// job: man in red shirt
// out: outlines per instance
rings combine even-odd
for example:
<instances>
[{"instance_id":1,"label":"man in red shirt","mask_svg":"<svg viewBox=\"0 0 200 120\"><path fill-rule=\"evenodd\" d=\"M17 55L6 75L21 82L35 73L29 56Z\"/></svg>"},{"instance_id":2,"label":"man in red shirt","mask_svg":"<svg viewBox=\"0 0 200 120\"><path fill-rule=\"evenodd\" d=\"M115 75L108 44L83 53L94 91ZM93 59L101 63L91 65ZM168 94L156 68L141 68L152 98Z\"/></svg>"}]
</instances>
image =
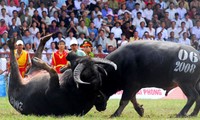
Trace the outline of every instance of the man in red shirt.
<instances>
[{"instance_id":1,"label":"man in red shirt","mask_svg":"<svg viewBox=\"0 0 200 120\"><path fill-rule=\"evenodd\" d=\"M65 49L66 45L65 47L65 43L62 39L60 42L59 40L58 46L58 50L52 54L52 65L57 72L57 73L61 73L60 70L61 67L67 67L69 62L67 61L66 57L68 54L66 50Z\"/></svg>"}]
</instances>

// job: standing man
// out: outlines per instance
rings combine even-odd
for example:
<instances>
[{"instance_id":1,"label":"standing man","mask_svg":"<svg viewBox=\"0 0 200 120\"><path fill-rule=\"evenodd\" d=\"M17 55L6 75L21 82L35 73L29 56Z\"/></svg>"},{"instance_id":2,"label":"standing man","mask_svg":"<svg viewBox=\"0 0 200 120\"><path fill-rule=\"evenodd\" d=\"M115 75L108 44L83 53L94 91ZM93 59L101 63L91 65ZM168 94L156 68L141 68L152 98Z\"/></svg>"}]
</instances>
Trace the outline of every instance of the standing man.
<instances>
[{"instance_id":1,"label":"standing man","mask_svg":"<svg viewBox=\"0 0 200 120\"><path fill-rule=\"evenodd\" d=\"M19 68L20 73L23 78L24 78L26 71L30 68L31 64L31 61L30 56L24 49L23 51L24 44L22 40L18 40L16 43L16 47L17 49L15 51L15 56L17 60Z\"/></svg>"},{"instance_id":2,"label":"standing man","mask_svg":"<svg viewBox=\"0 0 200 120\"><path fill-rule=\"evenodd\" d=\"M61 67L67 67L69 62L67 61L66 57L68 54L66 50L65 49L66 45L65 47L65 42L62 40L61 39L58 43L58 50L54 53L52 55L52 64L53 68L58 72L56 73L61 73L60 70Z\"/></svg>"},{"instance_id":3,"label":"standing man","mask_svg":"<svg viewBox=\"0 0 200 120\"><path fill-rule=\"evenodd\" d=\"M86 56L85 52L81 50L78 49L78 41L76 40L71 40L70 43L71 51L75 52L77 54L75 55L82 56Z\"/></svg>"}]
</instances>

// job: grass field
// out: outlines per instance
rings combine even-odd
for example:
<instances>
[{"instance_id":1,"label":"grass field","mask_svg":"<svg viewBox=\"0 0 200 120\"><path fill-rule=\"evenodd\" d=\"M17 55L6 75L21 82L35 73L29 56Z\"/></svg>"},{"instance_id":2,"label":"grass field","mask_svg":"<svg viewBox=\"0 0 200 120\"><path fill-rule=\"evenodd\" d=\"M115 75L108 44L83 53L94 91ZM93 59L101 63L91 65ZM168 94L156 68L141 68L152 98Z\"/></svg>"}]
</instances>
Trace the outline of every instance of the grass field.
<instances>
[{"instance_id":1,"label":"grass field","mask_svg":"<svg viewBox=\"0 0 200 120\"><path fill-rule=\"evenodd\" d=\"M94 108L86 115L82 117L68 116L60 117L50 116L44 117L32 116L28 116L22 115L15 111L9 103L7 98L0 98L0 120L56 120L105 120L131 120L129 119L136 120L185 120L200 120L200 114L196 117L190 118L175 118L175 114L177 114L182 108L186 101L187 100L138 100L140 104L144 104L145 113L143 118L139 117L137 113L133 110L132 104L129 103L129 104L125 109L120 117L114 118L109 118L110 115L115 111L118 106L119 100L109 100L108 105L106 111L102 112L97 112ZM191 112L191 111L192 110L188 111Z\"/></svg>"}]
</instances>

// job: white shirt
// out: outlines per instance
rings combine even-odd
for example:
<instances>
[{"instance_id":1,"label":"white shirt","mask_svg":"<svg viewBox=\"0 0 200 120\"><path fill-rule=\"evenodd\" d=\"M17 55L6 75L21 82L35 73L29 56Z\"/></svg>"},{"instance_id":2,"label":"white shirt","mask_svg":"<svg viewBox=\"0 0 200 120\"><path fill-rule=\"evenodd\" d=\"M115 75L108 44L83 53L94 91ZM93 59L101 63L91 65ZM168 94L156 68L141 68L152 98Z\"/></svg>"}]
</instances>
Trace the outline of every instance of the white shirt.
<instances>
[{"instance_id":1,"label":"white shirt","mask_svg":"<svg viewBox=\"0 0 200 120\"><path fill-rule=\"evenodd\" d=\"M139 18L137 17L135 17L132 22L132 25L136 26L134 27L139 27L141 22L144 22L146 27L146 23L144 18L137 19Z\"/></svg>"},{"instance_id":2,"label":"white shirt","mask_svg":"<svg viewBox=\"0 0 200 120\"><path fill-rule=\"evenodd\" d=\"M6 9L6 13L8 13L8 6L5 5L3 6L0 5L0 11L3 7L4 8ZM2 15L2 12L0 12L0 15Z\"/></svg>"},{"instance_id":3,"label":"white shirt","mask_svg":"<svg viewBox=\"0 0 200 120\"><path fill-rule=\"evenodd\" d=\"M11 17L13 17L13 13L11 13L15 10L17 10L17 7L15 6L10 7L12 6L8 6L7 11L8 15Z\"/></svg>"},{"instance_id":4,"label":"white shirt","mask_svg":"<svg viewBox=\"0 0 200 120\"><path fill-rule=\"evenodd\" d=\"M60 22L59 18L56 19L55 17L50 17L50 22L52 22L54 20L58 22Z\"/></svg>"},{"instance_id":5,"label":"white shirt","mask_svg":"<svg viewBox=\"0 0 200 120\"><path fill-rule=\"evenodd\" d=\"M81 44L82 44L85 39L86 38L81 39L83 38L78 38L77 40L78 42L79 47Z\"/></svg>"},{"instance_id":6,"label":"white shirt","mask_svg":"<svg viewBox=\"0 0 200 120\"><path fill-rule=\"evenodd\" d=\"M109 37L106 42L107 46L108 46L112 45L115 49L117 46L116 39L113 38L112 41Z\"/></svg>"},{"instance_id":7,"label":"white shirt","mask_svg":"<svg viewBox=\"0 0 200 120\"><path fill-rule=\"evenodd\" d=\"M7 26L8 24L9 26L10 18L8 15L5 15L5 17L1 15L0 18L0 19L4 19Z\"/></svg>"},{"instance_id":8,"label":"white shirt","mask_svg":"<svg viewBox=\"0 0 200 120\"><path fill-rule=\"evenodd\" d=\"M180 37L178 33L178 29L175 27L174 29L171 27L167 29L168 35L169 36L171 35L169 34L173 31L174 32L174 36L175 38L179 38Z\"/></svg>"},{"instance_id":9,"label":"white shirt","mask_svg":"<svg viewBox=\"0 0 200 120\"><path fill-rule=\"evenodd\" d=\"M37 8L38 13L41 18L42 16L42 12L45 11L46 11L46 12L48 16L48 12L47 8L43 8L43 11L40 6L39 8Z\"/></svg>"},{"instance_id":10,"label":"white shirt","mask_svg":"<svg viewBox=\"0 0 200 120\"><path fill-rule=\"evenodd\" d=\"M171 20L175 19L175 13L177 13L177 10L175 9L170 9L170 8L165 11L169 13L168 19L169 18Z\"/></svg>"},{"instance_id":11,"label":"white shirt","mask_svg":"<svg viewBox=\"0 0 200 120\"><path fill-rule=\"evenodd\" d=\"M146 27L142 28L141 27L137 27L136 30L138 33L139 38L142 38L144 34L144 32L148 31L147 30L147 28Z\"/></svg>"},{"instance_id":12,"label":"white shirt","mask_svg":"<svg viewBox=\"0 0 200 120\"><path fill-rule=\"evenodd\" d=\"M114 33L114 38L121 38L122 30L119 26L117 29L117 27L113 27L111 30L112 33Z\"/></svg>"},{"instance_id":13,"label":"white shirt","mask_svg":"<svg viewBox=\"0 0 200 120\"><path fill-rule=\"evenodd\" d=\"M150 10L147 8L146 8L143 13L145 14L143 15L147 18L145 19L152 20L153 12L153 10L151 8Z\"/></svg>"},{"instance_id":14,"label":"white shirt","mask_svg":"<svg viewBox=\"0 0 200 120\"><path fill-rule=\"evenodd\" d=\"M63 38L59 39L58 37L53 40L53 41L58 43L60 40L65 41L65 39Z\"/></svg>"},{"instance_id":15,"label":"white shirt","mask_svg":"<svg viewBox=\"0 0 200 120\"><path fill-rule=\"evenodd\" d=\"M190 39L186 38L186 40L185 40L182 38L180 38L178 43L184 44L187 45L191 45Z\"/></svg>"},{"instance_id":16,"label":"white shirt","mask_svg":"<svg viewBox=\"0 0 200 120\"><path fill-rule=\"evenodd\" d=\"M47 42L45 45L45 48L50 49L51 43L52 42L54 42L52 36Z\"/></svg>"},{"instance_id":17,"label":"white shirt","mask_svg":"<svg viewBox=\"0 0 200 120\"><path fill-rule=\"evenodd\" d=\"M71 37L67 37L66 39L65 37L65 42L67 49L70 49L70 41L72 40L76 41L76 38L75 37L69 38Z\"/></svg>"},{"instance_id":18,"label":"white shirt","mask_svg":"<svg viewBox=\"0 0 200 120\"><path fill-rule=\"evenodd\" d=\"M186 20L185 18L181 20L184 21L186 24L185 25L187 29L189 29L193 27L193 23L191 19Z\"/></svg>"},{"instance_id":19,"label":"white shirt","mask_svg":"<svg viewBox=\"0 0 200 120\"><path fill-rule=\"evenodd\" d=\"M95 18L93 21L96 28L99 29L100 28L103 21L103 19Z\"/></svg>"},{"instance_id":20,"label":"white shirt","mask_svg":"<svg viewBox=\"0 0 200 120\"><path fill-rule=\"evenodd\" d=\"M74 3L76 9L79 10L80 10L80 5L82 1L75 0Z\"/></svg>"},{"instance_id":21,"label":"white shirt","mask_svg":"<svg viewBox=\"0 0 200 120\"><path fill-rule=\"evenodd\" d=\"M200 39L200 26L199 28L196 26L195 26L191 29L191 33L196 35L196 38L199 39Z\"/></svg>"},{"instance_id":22,"label":"white shirt","mask_svg":"<svg viewBox=\"0 0 200 120\"><path fill-rule=\"evenodd\" d=\"M177 28L181 26L181 22L183 22L179 19L175 20L177 19L174 19L170 21L175 21L176 23L176 25L175 25Z\"/></svg>"},{"instance_id":23,"label":"white shirt","mask_svg":"<svg viewBox=\"0 0 200 120\"><path fill-rule=\"evenodd\" d=\"M162 1L163 2L157 2L161 5L161 9L166 9L167 7L167 6L166 2Z\"/></svg>"},{"instance_id":24,"label":"white shirt","mask_svg":"<svg viewBox=\"0 0 200 120\"><path fill-rule=\"evenodd\" d=\"M181 19L185 18L185 13L187 13L187 10L184 8L181 9L179 6L177 9L177 11L179 14L179 18Z\"/></svg>"},{"instance_id":25,"label":"white shirt","mask_svg":"<svg viewBox=\"0 0 200 120\"><path fill-rule=\"evenodd\" d=\"M166 29L164 29L162 33L162 39L163 39L167 40L168 38L168 33ZM162 29L162 27L158 27L156 30L156 34L158 37L158 33L160 33Z\"/></svg>"},{"instance_id":26,"label":"white shirt","mask_svg":"<svg viewBox=\"0 0 200 120\"><path fill-rule=\"evenodd\" d=\"M77 18L74 18L73 21L75 25L76 23L76 26L79 22ZM70 21L72 21L70 17L69 20Z\"/></svg>"},{"instance_id":27,"label":"white shirt","mask_svg":"<svg viewBox=\"0 0 200 120\"><path fill-rule=\"evenodd\" d=\"M38 48L40 41L41 40L36 37L35 36L33 40L36 45L36 50Z\"/></svg>"},{"instance_id":28,"label":"white shirt","mask_svg":"<svg viewBox=\"0 0 200 120\"><path fill-rule=\"evenodd\" d=\"M152 27L151 31L149 27L147 27L147 32L148 32L150 36L154 36L155 38L155 29L153 28Z\"/></svg>"},{"instance_id":29,"label":"white shirt","mask_svg":"<svg viewBox=\"0 0 200 120\"><path fill-rule=\"evenodd\" d=\"M132 14L132 18L135 18L136 17L138 12L141 12L142 13L142 17L146 17L145 16L143 12L143 10L139 9L140 10L133 9L131 13Z\"/></svg>"},{"instance_id":30,"label":"white shirt","mask_svg":"<svg viewBox=\"0 0 200 120\"><path fill-rule=\"evenodd\" d=\"M181 27L177 28L177 31L178 31L179 36L181 38L183 37L183 34L184 32L188 32L188 35L190 35L189 31L187 29L185 26L184 30L182 31L182 28ZM182 31L182 32L181 31ZM181 32L181 33L180 33ZM179 33L180 33L180 34Z\"/></svg>"},{"instance_id":31,"label":"white shirt","mask_svg":"<svg viewBox=\"0 0 200 120\"><path fill-rule=\"evenodd\" d=\"M17 17L16 20L16 26L21 26L21 21L19 17ZM12 18L14 17L10 18L9 26L10 25L12 25Z\"/></svg>"},{"instance_id":32,"label":"white shirt","mask_svg":"<svg viewBox=\"0 0 200 120\"><path fill-rule=\"evenodd\" d=\"M34 37L35 37L37 32L39 32L39 29L36 27L34 30L33 27L31 27L30 29L29 27L30 34Z\"/></svg>"},{"instance_id":33,"label":"white shirt","mask_svg":"<svg viewBox=\"0 0 200 120\"><path fill-rule=\"evenodd\" d=\"M50 13L49 14L50 14L50 17L52 17L55 11L57 11L61 9L55 6L55 8L52 8L53 6L51 6L49 7L49 11ZM50 12L50 10L52 11ZM51 9L52 9L52 10Z\"/></svg>"},{"instance_id":34,"label":"white shirt","mask_svg":"<svg viewBox=\"0 0 200 120\"><path fill-rule=\"evenodd\" d=\"M29 13L27 13L31 16L35 15L34 14L35 8L32 8L28 7Z\"/></svg>"}]
</instances>

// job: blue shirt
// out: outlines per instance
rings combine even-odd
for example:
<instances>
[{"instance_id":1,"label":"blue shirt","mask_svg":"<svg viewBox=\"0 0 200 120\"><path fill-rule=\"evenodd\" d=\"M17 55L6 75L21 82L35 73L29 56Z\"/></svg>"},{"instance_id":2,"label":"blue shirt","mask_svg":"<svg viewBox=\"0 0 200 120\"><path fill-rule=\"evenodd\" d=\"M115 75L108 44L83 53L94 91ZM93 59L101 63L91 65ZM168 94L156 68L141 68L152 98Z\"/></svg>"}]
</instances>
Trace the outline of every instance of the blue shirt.
<instances>
[{"instance_id":1,"label":"blue shirt","mask_svg":"<svg viewBox=\"0 0 200 120\"><path fill-rule=\"evenodd\" d=\"M127 10L132 11L134 9L135 3L136 2L128 0L126 3Z\"/></svg>"},{"instance_id":2,"label":"blue shirt","mask_svg":"<svg viewBox=\"0 0 200 120\"><path fill-rule=\"evenodd\" d=\"M92 29L89 27L88 29L89 35L92 31L93 32L95 33L95 37L99 36L98 35L98 30L96 28Z\"/></svg>"},{"instance_id":3,"label":"blue shirt","mask_svg":"<svg viewBox=\"0 0 200 120\"><path fill-rule=\"evenodd\" d=\"M31 36L26 37L28 36L22 36L22 40L24 43L24 45L28 44L26 43L33 44L33 37Z\"/></svg>"}]
</instances>

